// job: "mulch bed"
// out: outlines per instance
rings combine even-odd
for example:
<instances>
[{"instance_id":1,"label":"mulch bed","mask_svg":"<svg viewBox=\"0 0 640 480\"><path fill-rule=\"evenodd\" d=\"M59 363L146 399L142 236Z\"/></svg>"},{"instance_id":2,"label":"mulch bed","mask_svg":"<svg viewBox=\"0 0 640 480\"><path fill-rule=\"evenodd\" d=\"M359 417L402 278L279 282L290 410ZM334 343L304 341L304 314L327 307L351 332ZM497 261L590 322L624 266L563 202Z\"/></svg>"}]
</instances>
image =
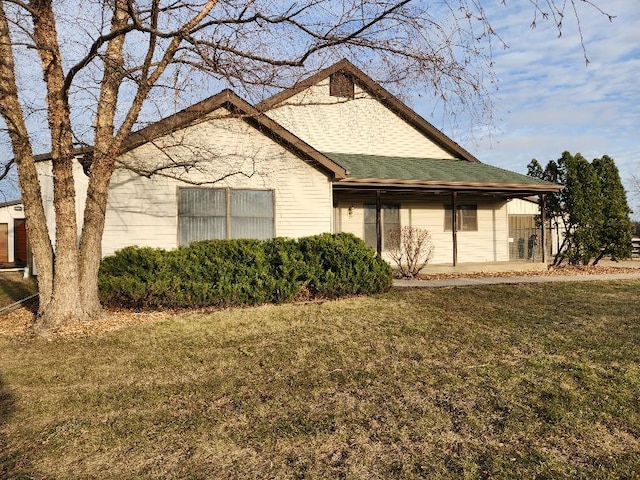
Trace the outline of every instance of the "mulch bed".
<instances>
[{"instance_id":1,"label":"mulch bed","mask_svg":"<svg viewBox=\"0 0 640 480\"><path fill-rule=\"evenodd\" d=\"M594 266L578 266L562 265L558 267L549 267L546 271L542 270L521 271L483 272L465 272L424 274L417 277L421 280L437 280L459 278L482 278L511 277L534 276L557 276L580 275L635 273L640 272L640 267L623 267L598 265Z\"/></svg>"},{"instance_id":2,"label":"mulch bed","mask_svg":"<svg viewBox=\"0 0 640 480\"><path fill-rule=\"evenodd\" d=\"M111 311L106 309L104 316L91 322L73 322L60 327L51 333L48 338L59 337L79 337L92 336L130 326L164 318L171 314L171 312L138 312L126 310ZM38 306L37 300L34 299L23 306L0 316L0 336L4 336L26 339L34 336L31 328L35 319Z\"/></svg>"}]
</instances>

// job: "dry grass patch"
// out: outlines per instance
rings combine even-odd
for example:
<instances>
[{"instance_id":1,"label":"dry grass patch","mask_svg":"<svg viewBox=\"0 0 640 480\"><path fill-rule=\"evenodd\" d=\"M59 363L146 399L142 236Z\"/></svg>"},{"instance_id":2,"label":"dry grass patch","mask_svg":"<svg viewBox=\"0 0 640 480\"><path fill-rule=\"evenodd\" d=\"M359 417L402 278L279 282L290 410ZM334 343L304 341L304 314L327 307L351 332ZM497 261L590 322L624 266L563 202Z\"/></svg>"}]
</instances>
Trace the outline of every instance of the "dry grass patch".
<instances>
[{"instance_id":1,"label":"dry grass patch","mask_svg":"<svg viewBox=\"0 0 640 480\"><path fill-rule=\"evenodd\" d=\"M590 478L633 477L640 469L640 303L640 281L602 283L499 286L430 290L397 290L381 296L301 305L273 306L161 317L118 330L79 338L55 337L51 341L0 336L0 477L16 478L461 478Z\"/></svg>"}]
</instances>

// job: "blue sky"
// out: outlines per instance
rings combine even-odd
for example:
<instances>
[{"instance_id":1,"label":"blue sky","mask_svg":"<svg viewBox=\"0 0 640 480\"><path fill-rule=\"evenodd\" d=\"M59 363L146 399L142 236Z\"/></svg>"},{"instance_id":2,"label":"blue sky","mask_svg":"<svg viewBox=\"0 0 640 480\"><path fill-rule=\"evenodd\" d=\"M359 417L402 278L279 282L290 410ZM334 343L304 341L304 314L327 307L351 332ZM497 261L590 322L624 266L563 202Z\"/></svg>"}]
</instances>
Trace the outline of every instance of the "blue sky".
<instances>
[{"instance_id":1,"label":"blue sky","mask_svg":"<svg viewBox=\"0 0 640 480\"><path fill-rule=\"evenodd\" d=\"M589 160L607 154L615 160L627 189L630 206L636 210L635 218L640 218L640 197L631 191L631 174L640 175L640 28L640 2L636 0L602 0L598 2L609 13L617 16L612 22L581 2L581 26L590 63L586 65L575 22L568 18L560 39L551 22L539 22L535 30L530 29L532 14L529 2L510 0L505 7L498 1L487 12L494 27L508 45L509 49L495 48L495 67L500 86L496 94L497 110L495 124L490 135L481 130L468 135L468 131L445 131L484 162L526 174L526 166L534 156L544 165L549 159L558 159L563 151L580 152ZM428 109L417 102L413 106L429 120Z\"/></svg>"},{"instance_id":2,"label":"blue sky","mask_svg":"<svg viewBox=\"0 0 640 480\"><path fill-rule=\"evenodd\" d=\"M495 95L496 113L493 126L475 124L471 129L462 117L458 129L448 128L431 115L433 111L433 98L426 96L407 99L410 106L486 163L524 173L529 162L534 157L544 164L551 159L557 159L564 150L582 153L588 160L607 154L615 159L628 192L630 206L637 211L635 217L640 219L640 196L632 193L631 175L640 173L640 29L640 0L596 0L607 12L617 17L611 23L586 2L577 1L589 64L586 65L575 20L567 16L561 39L552 22L539 21L536 29L532 30L530 24L533 17L531 3L525 0L507 0L504 6L500 0L484 0L483 4L494 28L510 48L504 49L494 42L494 59L499 88ZM16 190L10 197L14 198L19 195Z\"/></svg>"}]
</instances>

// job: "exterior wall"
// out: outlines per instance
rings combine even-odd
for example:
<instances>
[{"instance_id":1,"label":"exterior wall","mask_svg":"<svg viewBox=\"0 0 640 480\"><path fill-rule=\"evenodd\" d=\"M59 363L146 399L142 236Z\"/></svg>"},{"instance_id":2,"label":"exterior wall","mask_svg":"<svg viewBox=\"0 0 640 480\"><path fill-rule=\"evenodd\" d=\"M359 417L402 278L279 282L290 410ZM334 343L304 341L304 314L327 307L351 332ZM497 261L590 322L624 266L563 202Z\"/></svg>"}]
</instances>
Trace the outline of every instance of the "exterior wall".
<instances>
[{"instance_id":1,"label":"exterior wall","mask_svg":"<svg viewBox=\"0 0 640 480\"><path fill-rule=\"evenodd\" d=\"M53 245L55 243L55 212L53 202L53 179L51 162L38 162L36 165L40 181L41 191L49 235ZM88 178L84 173L81 164L76 161L73 166L73 173L75 182L76 198L76 219L79 231L81 230L83 223L83 214L87 188L88 184Z\"/></svg>"},{"instance_id":2,"label":"exterior wall","mask_svg":"<svg viewBox=\"0 0 640 480\"><path fill-rule=\"evenodd\" d=\"M13 205L7 205L0 207L0 224L8 224L7 233L7 261L12 264L15 260L15 252L14 219L24 219L24 212L22 204L17 204Z\"/></svg>"},{"instance_id":3,"label":"exterior wall","mask_svg":"<svg viewBox=\"0 0 640 480\"><path fill-rule=\"evenodd\" d=\"M540 215L540 208L537 202L537 198L535 198L535 201L529 201L524 199L514 198L508 202L507 207L509 215Z\"/></svg>"},{"instance_id":4,"label":"exterior wall","mask_svg":"<svg viewBox=\"0 0 640 480\"><path fill-rule=\"evenodd\" d=\"M507 202L501 199L465 198L459 200L459 204L477 204L478 231L457 231L458 250L457 263L509 261L508 240ZM400 204L401 226L409 225L429 230L434 247L434 256L430 264L451 264L453 260L452 233L445 230L445 216L444 205L451 203L449 197L426 197L420 198L383 196L382 203ZM364 226L363 204L376 202L373 197L365 199L361 196L341 196L337 204L337 217L340 221L335 227L340 231L352 233L362 238Z\"/></svg>"},{"instance_id":5,"label":"exterior wall","mask_svg":"<svg viewBox=\"0 0 640 480\"><path fill-rule=\"evenodd\" d=\"M329 78L319 83L289 98L286 103L267 112L269 116L306 142L321 152L329 152L424 158L453 158L451 155L430 140L356 85L354 100L329 96Z\"/></svg>"},{"instance_id":6,"label":"exterior wall","mask_svg":"<svg viewBox=\"0 0 640 480\"><path fill-rule=\"evenodd\" d=\"M332 231L332 203L331 184L328 177L238 118L222 118L226 112L220 111L204 121L135 149L124 156L122 161L135 169L147 172L172 162L180 164L194 162L195 166L189 169L178 167L160 170L149 178L125 169L115 170L110 186L103 239L103 255L108 255L121 248L132 245L157 247L170 249L178 246L178 187L191 187L269 189L275 192L275 236L296 237ZM82 218L81 214L86 196L86 177L78 165L76 180L78 192L78 219ZM53 214L50 177L46 175L46 167L42 167L41 182L48 193L47 212L52 230Z\"/></svg>"}]
</instances>

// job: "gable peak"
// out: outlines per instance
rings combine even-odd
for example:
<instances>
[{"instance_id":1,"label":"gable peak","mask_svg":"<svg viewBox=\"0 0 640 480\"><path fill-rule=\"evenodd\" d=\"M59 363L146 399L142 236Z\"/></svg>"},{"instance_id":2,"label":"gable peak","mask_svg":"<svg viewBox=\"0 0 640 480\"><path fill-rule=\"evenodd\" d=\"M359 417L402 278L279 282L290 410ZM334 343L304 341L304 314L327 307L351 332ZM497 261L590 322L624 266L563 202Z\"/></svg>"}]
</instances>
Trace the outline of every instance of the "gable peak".
<instances>
[{"instance_id":1,"label":"gable peak","mask_svg":"<svg viewBox=\"0 0 640 480\"><path fill-rule=\"evenodd\" d=\"M399 117L425 136L455 157L471 162L480 162L477 158L434 126L390 92L347 59L343 58L334 64L298 82L293 86L278 93L264 100L256 105L256 109L262 112L266 112L276 107L284 105L286 101L295 95L337 74L342 74L348 78L349 82L344 81L345 85L340 86L334 96L349 99L353 98L350 89L355 84Z\"/></svg>"}]
</instances>

